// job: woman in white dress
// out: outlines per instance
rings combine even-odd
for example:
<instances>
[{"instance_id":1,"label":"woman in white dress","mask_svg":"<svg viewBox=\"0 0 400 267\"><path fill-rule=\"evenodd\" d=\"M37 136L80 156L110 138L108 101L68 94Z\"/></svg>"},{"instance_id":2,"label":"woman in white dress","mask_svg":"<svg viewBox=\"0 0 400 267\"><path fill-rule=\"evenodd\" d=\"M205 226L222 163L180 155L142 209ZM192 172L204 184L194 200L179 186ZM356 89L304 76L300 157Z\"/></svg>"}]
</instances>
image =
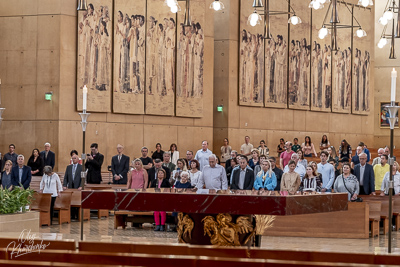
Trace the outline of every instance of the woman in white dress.
<instances>
[{"instance_id":1,"label":"woman in white dress","mask_svg":"<svg viewBox=\"0 0 400 267\"><path fill-rule=\"evenodd\" d=\"M52 224L54 208L54 204L59 194L63 189L59 176L55 173L53 171L51 166L45 166L44 169L44 174L40 183L40 193L51 193L52 195L50 210L50 224Z\"/></svg>"},{"instance_id":2,"label":"woman in white dress","mask_svg":"<svg viewBox=\"0 0 400 267\"><path fill-rule=\"evenodd\" d=\"M191 169L189 173L190 178L190 182L192 186L192 187L197 188L197 185L199 181L200 175L201 177L200 165L198 161L194 159L192 159L190 165Z\"/></svg>"}]
</instances>

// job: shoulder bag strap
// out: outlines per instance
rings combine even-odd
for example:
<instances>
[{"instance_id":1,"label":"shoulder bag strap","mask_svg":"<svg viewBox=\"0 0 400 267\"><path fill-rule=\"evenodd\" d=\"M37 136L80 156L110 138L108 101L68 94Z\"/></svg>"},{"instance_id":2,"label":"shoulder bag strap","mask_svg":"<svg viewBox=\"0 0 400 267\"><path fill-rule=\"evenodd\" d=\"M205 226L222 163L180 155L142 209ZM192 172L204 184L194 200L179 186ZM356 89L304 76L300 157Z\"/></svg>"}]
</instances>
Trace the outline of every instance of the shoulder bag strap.
<instances>
[{"instance_id":1,"label":"shoulder bag strap","mask_svg":"<svg viewBox=\"0 0 400 267\"><path fill-rule=\"evenodd\" d=\"M351 195L351 196L355 193L353 193L347 188L344 178L343 174L342 177L343 183L346 189Z\"/></svg>"}]
</instances>

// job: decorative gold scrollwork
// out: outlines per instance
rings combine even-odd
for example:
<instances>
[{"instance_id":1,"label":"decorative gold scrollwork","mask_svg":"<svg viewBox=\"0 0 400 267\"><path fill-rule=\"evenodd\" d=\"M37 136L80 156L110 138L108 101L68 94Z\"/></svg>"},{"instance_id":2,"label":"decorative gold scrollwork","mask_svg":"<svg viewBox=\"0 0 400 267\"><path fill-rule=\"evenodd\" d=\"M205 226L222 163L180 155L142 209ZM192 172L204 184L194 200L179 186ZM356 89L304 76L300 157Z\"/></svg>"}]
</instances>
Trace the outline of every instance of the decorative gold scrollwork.
<instances>
[{"instance_id":1,"label":"decorative gold scrollwork","mask_svg":"<svg viewBox=\"0 0 400 267\"><path fill-rule=\"evenodd\" d=\"M179 243L186 243L183 238L187 236L190 240L191 238L191 233L194 227L194 223L192 219L187 215L184 216L182 212L181 211L178 215L178 223L177 230Z\"/></svg>"},{"instance_id":2,"label":"decorative gold scrollwork","mask_svg":"<svg viewBox=\"0 0 400 267\"><path fill-rule=\"evenodd\" d=\"M255 234L255 230L252 223L250 218L245 216L239 216L236 220L236 224L232 222L232 217L228 214L219 214L216 216L216 220L211 216L206 216L202 221L204 225L204 235L209 235L211 244L219 246L241 246L239 239L239 234L248 234L248 235L244 243L245 245Z\"/></svg>"}]
</instances>

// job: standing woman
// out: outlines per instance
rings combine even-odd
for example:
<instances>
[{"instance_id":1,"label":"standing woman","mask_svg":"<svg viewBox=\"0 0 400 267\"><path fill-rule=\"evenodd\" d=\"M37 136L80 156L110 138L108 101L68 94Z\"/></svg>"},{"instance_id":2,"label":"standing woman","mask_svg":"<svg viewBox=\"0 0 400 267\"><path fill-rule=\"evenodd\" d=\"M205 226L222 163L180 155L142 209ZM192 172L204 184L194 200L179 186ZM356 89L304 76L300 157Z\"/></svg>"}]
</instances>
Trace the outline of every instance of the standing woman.
<instances>
[{"instance_id":1,"label":"standing woman","mask_svg":"<svg viewBox=\"0 0 400 267\"><path fill-rule=\"evenodd\" d=\"M312 166L313 170L314 170L317 181L317 185L320 186L322 186L322 174L318 173L318 166L316 162L315 161L311 161L310 163L309 161L309 166Z\"/></svg>"},{"instance_id":2,"label":"standing woman","mask_svg":"<svg viewBox=\"0 0 400 267\"><path fill-rule=\"evenodd\" d=\"M161 145L162 144L158 143L156 145L156 151L153 152L152 157L153 160L157 159L161 159L159 160L163 161L163 156L164 152L165 151L161 150Z\"/></svg>"},{"instance_id":3,"label":"standing woman","mask_svg":"<svg viewBox=\"0 0 400 267\"><path fill-rule=\"evenodd\" d=\"M256 176L256 178L254 184L254 189L257 190L264 189L270 191L271 191L275 190L277 183L277 179L275 174L272 170L270 162L268 160L264 160L262 163L262 169Z\"/></svg>"},{"instance_id":4,"label":"standing woman","mask_svg":"<svg viewBox=\"0 0 400 267\"><path fill-rule=\"evenodd\" d=\"M308 165L306 169L306 173L300 185L300 189L298 190L305 192L316 192L321 190L321 188L317 180L317 175L315 169L310 165Z\"/></svg>"},{"instance_id":5,"label":"standing woman","mask_svg":"<svg viewBox=\"0 0 400 267\"><path fill-rule=\"evenodd\" d=\"M351 158L352 152L351 146L348 143L345 139L343 139L339 148L339 158L347 161Z\"/></svg>"},{"instance_id":6,"label":"standing woman","mask_svg":"<svg viewBox=\"0 0 400 267\"><path fill-rule=\"evenodd\" d=\"M161 168L157 172L157 179L152 181L151 186L151 188L170 188L170 184L166 178L166 174L165 170ZM156 229L155 227L154 231L165 231L166 213L165 211L154 211L154 218L156 225ZM161 216L161 221L160 219Z\"/></svg>"},{"instance_id":7,"label":"standing woman","mask_svg":"<svg viewBox=\"0 0 400 267\"><path fill-rule=\"evenodd\" d=\"M230 159L231 154L232 150L231 145L230 147L228 138L225 138L224 140L224 144L225 145L221 146L221 162L225 163L226 161Z\"/></svg>"},{"instance_id":8,"label":"standing woman","mask_svg":"<svg viewBox=\"0 0 400 267\"><path fill-rule=\"evenodd\" d=\"M197 188L197 185L199 181L199 179L201 175L201 171L199 170L200 166L199 162L197 160L193 159L190 164L191 165L191 169L189 172L189 180L193 188Z\"/></svg>"},{"instance_id":9,"label":"standing woman","mask_svg":"<svg viewBox=\"0 0 400 267\"><path fill-rule=\"evenodd\" d=\"M41 153L39 151L36 147L34 150L33 148L32 154L29 159L27 164L30 168L31 166L31 172L32 176L43 176L44 161L43 158L41 158L39 154Z\"/></svg>"},{"instance_id":10,"label":"standing woman","mask_svg":"<svg viewBox=\"0 0 400 267\"><path fill-rule=\"evenodd\" d=\"M176 165L177 165L177 162L179 158L179 152L177 148L177 145L174 143L173 142L170 146L171 158L171 162Z\"/></svg>"},{"instance_id":11,"label":"standing woman","mask_svg":"<svg viewBox=\"0 0 400 267\"><path fill-rule=\"evenodd\" d=\"M266 145L265 141L263 140L261 140L260 143L260 145L258 149L259 151L260 156L263 155L265 155L267 159L269 156L269 149Z\"/></svg>"},{"instance_id":12,"label":"standing woman","mask_svg":"<svg viewBox=\"0 0 400 267\"><path fill-rule=\"evenodd\" d=\"M291 160L290 160L288 164L289 168L288 172L283 174L281 181L281 191L286 191L290 194L294 194L298 190L301 183L301 179L299 174L294 171L296 167L296 165L295 161Z\"/></svg>"},{"instance_id":13,"label":"standing woman","mask_svg":"<svg viewBox=\"0 0 400 267\"><path fill-rule=\"evenodd\" d=\"M307 163L307 159L304 159L303 151L299 149L297 152L297 153L299 157L299 159L298 164L299 164L303 165L306 170L308 164Z\"/></svg>"},{"instance_id":14,"label":"standing woman","mask_svg":"<svg viewBox=\"0 0 400 267\"><path fill-rule=\"evenodd\" d=\"M312 142L310 136L306 136L305 138L305 142L302 145L302 150L304 154L304 157L312 157L312 154L314 154L316 158L318 156L315 150L314 144Z\"/></svg>"},{"instance_id":15,"label":"standing woman","mask_svg":"<svg viewBox=\"0 0 400 267\"><path fill-rule=\"evenodd\" d=\"M277 148L278 156L279 158L281 154L281 153L285 151L285 142L283 138L281 138Z\"/></svg>"},{"instance_id":16,"label":"standing woman","mask_svg":"<svg viewBox=\"0 0 400 267\"><path fill-rule=\"evenodd\" d=\"M342 170L342 174L337 177L335 182L334 185L334 191L338 193L348 193L348 200L356 200L359 193L359 183L357 177L350 173L351 169L350 164L346 161L343 165Z\"/></svg>"},{"instance_id":17,"label":"standing woman","mask_svg":"<svg viewBox=\"0 0 400 267\"><path fill-rule=\"evenodd\" d=\"M51 205L50 210L50 215L51 219L50 223L52 224L54 208L54 204L61 191L63 191L61 182L59 177L55 172L54 174L51 166L45 166L44 169L44 174L40 183L40 193L52 193Z\"/></svg>"},{"instance_id":18,"label":"standing woman","mask_svg":"<svg viewBox=\"0 0 400 267\"><path fill-rule=\"evenodd\" d=\"M11 172L12 166L13 164L11 160L7 160L5 163L3 171L1 174L1 184L3 189L10 189L11 185L12 187L11 176Z\"/></svg>"},{"instance_id":19,"label":"standing woman","mask_svg":"<svg viewBox=\"0 0 400 267\"><path fill-rule=\"evenodd\" d=\"M322 138L320 145L320 150L322 151L329 148L330 146L330 142L328 140L327 135L323 135Z\"/></svg>"},{"instance_id":20,"label":"standing woman","mask_svg":"<svg viewBox=\"0 0 400 267\"><path fill-rule=\"evenodd\" d=\"M171 185L175 185L176 183L177 182L181 180L181 173L188 170L187 168L186 161L182 158L177 160L177 168L173 171L169 181Z\"/></svg>"},{"instance_id":21,"label":"standing woman","mask_svg":"<svg viewBox=\"0 0 400 267\"><path fill-rule=\"evenodd\" d=\"M254 171L255 166L260 165L259 158L259 150L257 149L252 149L251 154L252 152L252 157L249 161L249 167L251 167Z\"/></svg>"},{"instance_id":22,"label":"standing woman","mask_svg":"<svg viewBox=\"0 0 400 267\"><path fill-rule=\"evenodd\" d=\"M138 158L131 163L134 167L134 168L128 176L127 188L130 189L145 189L148 183L148 176L147 171L143 168L143 164L141 160Z\"/></svg>"}]
</instances>

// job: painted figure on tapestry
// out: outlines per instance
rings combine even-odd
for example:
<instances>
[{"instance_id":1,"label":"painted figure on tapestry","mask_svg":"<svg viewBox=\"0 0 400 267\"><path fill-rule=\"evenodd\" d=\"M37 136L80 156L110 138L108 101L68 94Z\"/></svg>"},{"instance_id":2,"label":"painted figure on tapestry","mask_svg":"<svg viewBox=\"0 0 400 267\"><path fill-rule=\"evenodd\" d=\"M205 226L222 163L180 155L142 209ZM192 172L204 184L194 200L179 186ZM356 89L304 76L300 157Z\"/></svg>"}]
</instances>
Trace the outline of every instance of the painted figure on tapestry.
<instances>
[{"instance_id":1,"label":"painted figure on tapestry","mask_svg":"<svg viewBox=\"0 0 400 267\"><path fill-rule=\"evenodd\" d=\"M239 81L240 103L263 103L264 97L263 89L264 91L264 58L263 54L264 44L262 34L252 34L250 31L242 30L240 49L240 77Z\"/></svg>"},{"instance_id":2,"label":"painted figure on tapestry","mask_svg":"<svg viewBox=\"0 0 400 267\"><path fill-rule=\"evenodd\" d=\"M330 45L325 45L322 48L320 44L314 41L313 45L312 56L312 69L313 67L312 76L312 106L323 109L329 109L331 106L331 49Z\"/></svg>"},{"instance_id":3,"label":"painted figure on tapestry","mask_svg":"<svg viewBox=\"0 0 400 267\"><path fill-rule=\"evenodd\" d=\"M184 26L182 23L179 27L178 53L177 64L177 72L178 76L177 93L177 97L196 98L200 98L203 94L203 77L204 55L204 36L203 31L199 22L195 22L193 21L191 26Z\"/></svg>"},{"instance_id":4,"label":"painted figure on tapestry","mask_svg":"<svg viewBox=\"0 0 400 267\"><path fill-rule=\"evenodd\" d=\"M289 55L289 105L309 106L308 99L309 86L310 64L310 48L305 37L301 41L297 40L292 40L290 44Z\"/></svg>"},{"instance_id":5,"label":"painted figure on tapestry","mask_svg":"<svg viewBox=\"0 0 400 267\"><path fill-rule=\"evenodd\" d=\"M338 51L334 52L333 71L335 75L335 83L334 81L335 87L336 97L333 101L333 105L340 109L345 110L350 108L351 94L351 48L349 47L343 50L340 48L338 48Z\"/></svg>"},{"instance_id":6,"label":"painted figure on tapestry","mask_svg":"<svg viewBox=\"0 0 400 267\"><path fill-rule=\"evenodd\" d=\"M94 4L90 3L82 18L79 22L78 37L82 47L79 52L79 62L80 70L78 79L81 79L83 84L87 85L88 89L96 89L100 91L104 91L109 90L111 83L111 41L110 32L112 25L110 19L108 6L99 6L96 11Z\"/></svg>"},{"instance_id":7,"label":"painted figure on tapestry","mask_svg":"<svg viewBox=\"0 0 400 267\"><path fill-rule=\"evenodd\" d=\"M360 112L365 111L369 111L369 98L370 86L369 82L370 76L370 55L368 51L363 52L356 48L354 56L353 69L354 89L353 87L354 93L354 110Z\"/></svg>"}]
</instances>

